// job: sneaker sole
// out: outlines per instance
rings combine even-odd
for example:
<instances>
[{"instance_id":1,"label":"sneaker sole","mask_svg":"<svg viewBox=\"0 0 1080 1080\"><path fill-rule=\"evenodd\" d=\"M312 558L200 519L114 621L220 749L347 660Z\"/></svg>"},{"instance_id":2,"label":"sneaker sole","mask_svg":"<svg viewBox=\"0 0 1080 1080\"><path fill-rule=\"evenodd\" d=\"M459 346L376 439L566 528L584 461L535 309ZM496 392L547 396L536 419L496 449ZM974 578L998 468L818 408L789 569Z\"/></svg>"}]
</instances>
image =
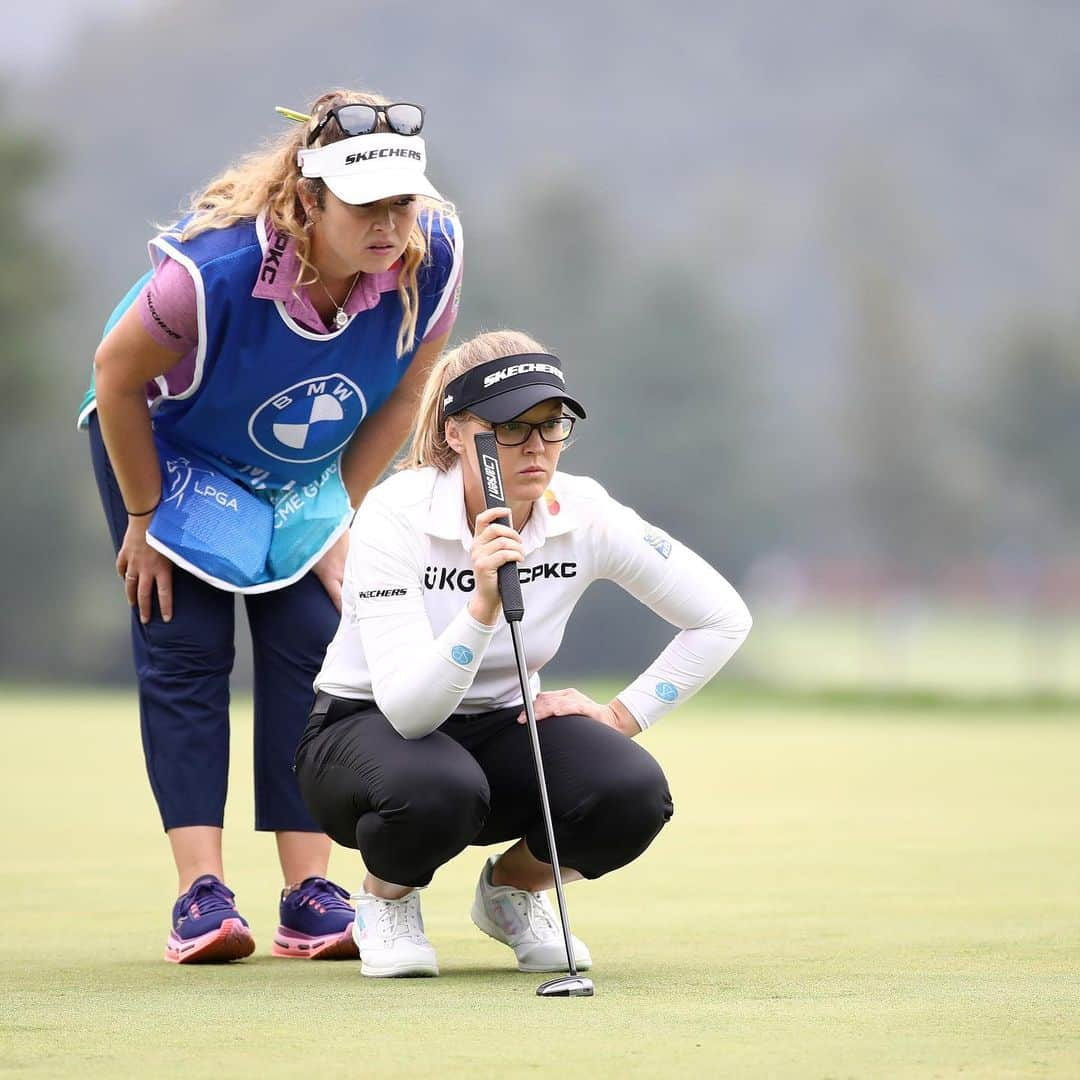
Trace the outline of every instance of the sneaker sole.
<instances>
[{"instance_id":1,"label":"sneaker sole","mask_svg":"<svg viewBox=\"0 0 1080 1080\"><path fill-rule=\"evenodd\" d=\"M376 978L401 978L436 977L440 974L436 963L426 964L418 962L405 965L398 965L381 969L376 966L361 962L361 975Z\"/></svg>"},{"instance_id":2,"label":"sneaker sole","mask_svg":"<svg viewBox=\"0 0 1080 1080\"><path fill-rule=\"evenodd\" d=\"M355 959L359 957L359 951L353 939L351 926L345 930L335 934L319 936L310 936L279 926L274 938L271 952L274 957L321 960Z\"/></svg>"},{"instance_id":3,"label":"sneaker sole","mask_svg":"<svg viewBox=\"0 0 1080 1080\"><path fill-rule=\"evenodd\" d=\"M474 904L470 914L471 919L475 926L492 939L514 950L502 935L502 931L486 917L481 908ZM565 972L569 969L563 952L563 957L560 961L547 964L531 964L521 960L517 960L517 967L520 972L533 974L538 973ZM591 958L576 964L577 971L586 971L591 969L592 962Z\"/></svg>"},{"instance_id":4,"label":"sneaker sole","mask_svg":"<svg viewBox=\"0 0 1080 1080\"><path fill-rule=\"evenodd\" d=\"M192 939L186 940L178 937L175 933L171 933L165 949L164 957L167 961L180 964L191 963L223 963L245 958L255 951L255 943L249 928L238 918L228 918L218 928Z\"/></svg>"}]
</instances>

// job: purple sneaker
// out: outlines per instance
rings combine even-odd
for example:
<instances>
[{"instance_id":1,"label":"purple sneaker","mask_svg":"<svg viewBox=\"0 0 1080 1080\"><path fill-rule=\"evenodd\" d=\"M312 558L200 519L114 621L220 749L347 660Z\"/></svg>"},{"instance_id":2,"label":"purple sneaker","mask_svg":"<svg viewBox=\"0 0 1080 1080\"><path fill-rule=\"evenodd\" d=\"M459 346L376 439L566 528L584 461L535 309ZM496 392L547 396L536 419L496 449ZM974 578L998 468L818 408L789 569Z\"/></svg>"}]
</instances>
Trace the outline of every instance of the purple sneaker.
<instances>
[{"instance_id":1,"label":"purple sneaker","mask_svg":"<svg viewBox=\"0 0 1080 1080\"><path fill-rule=\"evenodd\" d=\"M351 959L359 956L352 934L355 911L348 901L348 891L322 877L309 877L291 892L283 891L279 911L280 924L274 938L272 952L273 956L314 959Z\"/></svg>"},{"instance_id":2,"label":"purple sneaker","mask_svg":"<svg viewBox=\"0 0 1080 1080\"><path fill-rule=\"evenodd\" d=\"M198 878L176 902L172 911L173 927L166 944L165 959L175 963L225 962L246 957L254 951L255 944L247 923L236 910L233 893L214 875L205 875Z\"/></svg>"}]
</instances>

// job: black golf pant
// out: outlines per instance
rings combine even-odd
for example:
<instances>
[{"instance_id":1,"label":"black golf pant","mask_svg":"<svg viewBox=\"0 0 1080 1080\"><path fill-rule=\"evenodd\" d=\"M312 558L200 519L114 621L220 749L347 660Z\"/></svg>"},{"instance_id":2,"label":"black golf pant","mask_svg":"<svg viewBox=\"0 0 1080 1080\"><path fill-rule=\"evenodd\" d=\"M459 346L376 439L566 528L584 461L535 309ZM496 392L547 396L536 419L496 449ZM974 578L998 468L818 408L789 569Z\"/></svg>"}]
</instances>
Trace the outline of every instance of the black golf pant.
<instances>
[{"instance_id":1,"label":"black golf pant","mask_svg":"<svg viewBox=\"0 0 1080 1080\"><path fill-rule=\"evenodd\" d=\"M316 822L339 844L359 850L369 871L387 882L415 886L427 885L437 869L471 844L484 845L523 838L536 859L550 862L527 726L517 723L520 707L471 716L453 716L431 735L410 741L399 735L373 703L350 701L320 693L297 752L296 767L300 790ZM630 738L581 714L546 718L539 723L540 742L560 862L593 879L632 861L647 848L672 814L672 802L665 776L652 756Z\"/></svg>"}]
</instances>

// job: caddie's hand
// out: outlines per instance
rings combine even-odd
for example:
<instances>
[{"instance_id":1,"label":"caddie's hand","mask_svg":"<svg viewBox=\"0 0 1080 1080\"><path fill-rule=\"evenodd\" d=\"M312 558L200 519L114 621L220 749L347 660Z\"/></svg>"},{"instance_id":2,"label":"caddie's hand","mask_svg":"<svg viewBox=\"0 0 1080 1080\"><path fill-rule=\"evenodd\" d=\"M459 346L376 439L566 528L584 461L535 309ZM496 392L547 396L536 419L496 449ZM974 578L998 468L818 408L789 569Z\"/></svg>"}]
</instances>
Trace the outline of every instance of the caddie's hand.
<instances>
[{"instance_id":1,"label":"caddie's hand","mask_svg":"<svg viewBox=\"0 0 1080 1080\"><path fill-rule=\"evenodd\" d=\"M500 567L509 562L518 563L525 557L520 534L508 525L509 511L505 508L492 508L481 512L476 519L474 537L470 552L473 563L476 586L474 597L475 603L470 602L470 611L477 620L488 625L494 624L500 605L497 574Z\"/></svg>"},{"instance_id":2,"label":"caddie's hand","mask_svg":"<svg viewBox=\"0 0 1080 1080\"><path fill-rule=\"evenodd\" d=\"M641 732L632 715L617 698L607 705L601 705L573 687L555 691L544 691L538 694L533 704L534 714L538 723L549 717L567 715L584 715L616 730L630 738ZM517 719L519 724L528 723L524 709Z\"/></svg>"},{"instance_id":3,"label":"caddie's hand","mask_svg":"<svg viewBox=\"0 0 1080 1080\"><path fill-rule=\"evenodd\" d=\"M156 588L159 609L164 622L171 621L173 614L172 565L167 558L147 544L146 535L150 517L131 517L115 565L122 580L129 605L138 606L140 622L146 625L151 619L153 595Z\"/></svg>"},{"instance_id":4,"label":"caddie's hand","mask_svg":"<svg viewBox=\"0 0 1080 1080\"><path fill-rule=\"evenodd\" d=\"M342 605L342 585L348 549L349 532L346 530L314 566L311 570L321 582L336 608L340 613Z\"/></svg>"}]
</instances>

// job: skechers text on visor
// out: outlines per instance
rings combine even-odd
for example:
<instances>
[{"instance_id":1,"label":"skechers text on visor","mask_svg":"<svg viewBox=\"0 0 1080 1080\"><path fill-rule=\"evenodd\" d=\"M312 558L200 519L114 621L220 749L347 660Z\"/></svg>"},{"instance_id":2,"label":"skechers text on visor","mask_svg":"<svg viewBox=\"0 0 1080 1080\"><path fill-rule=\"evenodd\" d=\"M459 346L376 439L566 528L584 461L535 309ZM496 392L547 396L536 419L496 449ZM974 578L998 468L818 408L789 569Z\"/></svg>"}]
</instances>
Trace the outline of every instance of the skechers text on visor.
<instances>
[{"instance_id":1,"label":"skechers text on visor","mask_svg":"<svg viewBox=\"0 0 1080 1080\"><path fill-rule=\"evenodd\" d=\"M551 354L519 354L482 363L449 382L443 401L443 415L448 417L466 410L491 423L502 423L512 420L541 402L552 399L562 400L580 419L587 417L584 408L566 393L565 380L559 359Z\"/></svg>"},{"instance_id":2,"label":"skechers text on visor","mask_svg":"<svg viewBox=\"0 0 1080 1080\"><path fill-rule=\"evenodd\" d=\"M402 136L391 132L350 137L321 147L299 150L297 159L304 177L323 179L333 194L346 203L357 205L395 196L422 195L441 200L440 194L426 178L426 152L423 138L419 136Z\"/></svg>"}]
</instances>

